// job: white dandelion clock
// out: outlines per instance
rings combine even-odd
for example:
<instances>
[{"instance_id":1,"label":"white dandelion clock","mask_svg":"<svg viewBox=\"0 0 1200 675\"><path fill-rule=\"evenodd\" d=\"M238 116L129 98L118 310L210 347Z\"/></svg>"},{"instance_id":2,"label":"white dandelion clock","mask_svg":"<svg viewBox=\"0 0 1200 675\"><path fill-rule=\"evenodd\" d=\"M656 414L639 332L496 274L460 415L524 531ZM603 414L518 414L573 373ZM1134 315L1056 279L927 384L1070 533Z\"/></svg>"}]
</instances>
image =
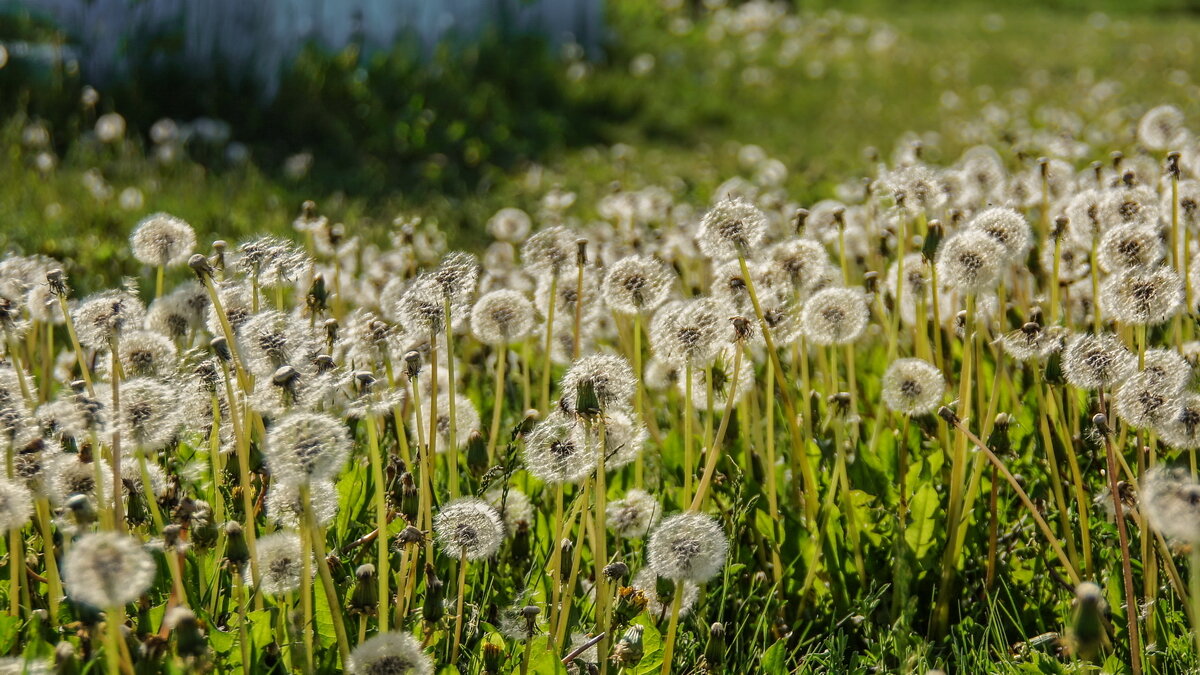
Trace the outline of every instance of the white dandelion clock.
<instances>
[{"instance_id":1,"label":"white dandelion clock","mask_svg":"<svg viewBox=\"0 0 1200 675\"><path fill-rule=\"evenodd\" d=\"M194 251L196 243L196 236L192 227L181 219L166 213L155 213L140 221L131 234L130 241L134 257L143 264L160 267L174 267L186 263Z\"/></svg>"},{"instance_id":2,"label":"white dandelion clock","mask_svg":"<svg viewBox=\"0 0 1200 675\"><path fill-rule=\"evenodd\" d=\"M802 307L800 322L802 330L811 343L818 345L848 344L857 340L864 332L869 321L869 309L862 288L847 288L835 287L823 290L813 295Z\"/></svg>"},{"instance_id":3,"label":"white dandelion clock","mask_svg":"<svg viewBox=\"0 0 1200 675\"><path fill-rule=\"evenodd\" d=\"M939 407L944 396L946 384L942 373L933 365L921 359L913 358L896 360L890 365L883 376L881 394L884 403L891 409L904 415L921 415L931 413Z\"/></svg>"},{"instance_id":4,"label":"white dandelion clock","mask_svg":"<svg viewBox=\"0 0 1200 675\"><path fill-rule=\"evenodd\" d=\"M430 675L434 672L431 658L424 652L419 641L409 634L400 632L389 632L376 635L359 644L351 653L346 666L350 675Z\"/></svg>"},{"instance_id":5,"label":"white dandelion clock","mask_svg":"<svg viewBox=\"0 0 1200 675\"><path fill-rule=\"evenodd\" d=\"M113 532L102 532L80 536L68 551L63 563L63 576L68 596L74 600L96 608L104 609L123 606L140 598L151 586L157 573L157 567L152 557L137 540L129 536Z\"/></svg>"},{"instance_id":6,"label":"white dandelion clock","mask_svg":"<svg viewBox=\"0 0 1200 675\"><path fill-rule=\"evenodd\" d=\"M461 556L468 560L477 560L489 557L496 553L504 539L505 527L500 515L495 508L482 499L466 497L452 501L444 505L434 519L434 529L438 543L448 555L457 558Z\"/></svg>"},{"instance_id":7,"label":"white dandelion clock","mask_svg":"<svg viewBox=\"0 0 1200 675\"><path fill-rule=\"evenodd\" d=\"M709 515L689 512L675 515L665 519L654 529L647 546L648 566L657 575L677 582L684 581L701 584L720 574L725 565L728 548L726 536L718 522Z\"/></svg>"}]
</instances>

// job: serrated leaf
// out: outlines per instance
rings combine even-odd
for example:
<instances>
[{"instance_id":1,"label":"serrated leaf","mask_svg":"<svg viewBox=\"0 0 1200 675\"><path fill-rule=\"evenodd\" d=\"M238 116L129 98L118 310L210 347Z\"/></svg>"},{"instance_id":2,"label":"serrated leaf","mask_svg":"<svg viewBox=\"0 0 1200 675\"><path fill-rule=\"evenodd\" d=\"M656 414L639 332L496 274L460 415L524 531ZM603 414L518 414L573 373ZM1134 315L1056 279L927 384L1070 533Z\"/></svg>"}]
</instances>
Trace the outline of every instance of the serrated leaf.
<instances>
[{"instance_id":1,"label":"serrated leaf","mask_svg":"<svg viewBox=\"0 0 1200 675\"><path fill-rule=\"evenodd\" d=\"M910 502L910 509L909 514L911 521L905 531L905 541L917 560L922 559L933 545L935 541L935 535L938 523L937 515L939 504L938 494L930 484L923 484L917 490Z\"/></svg>"},{"instance_id":2,"label":"serrated leaf","mask_svg":"<svg viewBox=\"0 0 1200 675\"><path fill-rule=\"evenodd\" d=\"M785 641L780 639L770 646L763 654L760 662L761 672L767 675L786 675L786 658L787 654Z\"/></svg>"}]
</instances>

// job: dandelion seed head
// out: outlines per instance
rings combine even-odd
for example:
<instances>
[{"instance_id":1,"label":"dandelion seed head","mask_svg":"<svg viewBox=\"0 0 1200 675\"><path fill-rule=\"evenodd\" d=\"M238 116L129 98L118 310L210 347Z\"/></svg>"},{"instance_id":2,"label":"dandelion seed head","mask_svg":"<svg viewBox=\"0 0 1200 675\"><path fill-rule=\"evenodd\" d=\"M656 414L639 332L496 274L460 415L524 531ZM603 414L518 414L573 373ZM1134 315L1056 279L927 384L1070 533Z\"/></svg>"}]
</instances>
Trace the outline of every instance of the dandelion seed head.
<instances>
[{"instance_id":1,"label":"dandelion seed head","mask_svg":"<svg viewBox=\"0 0 1200 675\"><path fill-rule=\"evenodd\" d=\"M443 295L451 299L452 306L464 305L469 303L474 294L478 282L480 269L479 263L474 255L459 250L446 255L432 274L433 278L440 285Z\"/></svg>"},{"instance_id":2,"label":"dandelion seed head","mask_svg":"<svg viewBox=\"0 0 1200 675\"><path fill-rule=\"evenodd\" d=\"M297 533L290 531L279 531L258 538L256 544L256 552L260 577L258 588L262 593L274 596L282 595L294 592L300 588L303 566L307 564L310 568L310 575L315 566L311 558L307 561L303 561L301 541ZM247 583L252 583L251 569L248 565L246 571Z\"/></svg>"},{"instance_id":3,"label":"dandelion seed head","mask_svg":"<svg viewBox=\"0 0 1200 675\"><path fill-rule=\"evenodd\" d=\"M723 348L714 360L711 366L694 374L692 384L692 396L693 404L697 409L718 412L724 411L728 405L736 405L747 394L754 385L753 363L744 356L738 372L735 385L733 367L735 346L730 345ZM709 400L709 387L708 382L709 372L712 380L712 401ZM681 392L685 385L685 381L678 381ZM780 338L779 343L786 342Z\"/></svg>"},{"instance_id":4,"label":"dandelion seed head","mask_svg":"<svg viewBox=\"0 0 1200 675\"><path fill-rule=\"evenodd\" d=\"M274 483L268 488L265 502L267 518L282 527L289 529L299 529L303 513L299 484ZM318 526L325 527L332 523L338 512L338 493L336 485L331 481L314 481L309 484L309 496L312 515Z\"/></svg>"},{"instance_id":5,"label":"dandelion seed head","mask_svg":"<svg viewBox=\"0 0 1200 675\"><path fill-rule=\"evenodd\" d=\"M1119 419L1134 428L1143 429L1154 428L1170 421L1177 411L1177 400L1178 394L1163 387L1159 376L1153 372L1142 371L1129 376L1113 394L1113 409Z\"/></svg>"},{"instance_id":6,"label":"dandelion seed head","mask_svg":"<svg viewBox=\"0 0 1200 675\"><path fill-rule=\"evenodd\" d=\"M637 384L636 376L625 357L614 354L594 354L580 359L573 364L564 375L560 383L560 407L567 412L576 413L588 412L579 409L581 402L579 397L581 388L586 389L594 393L600 412L629 409Z\"/></svg>"},{"instance_id":7,"label":"dandelion seed head","mask_svg":"<svg viewBox=\"0 0 1200 675\"><path fill-rule=\"evenodd\" d=\"M611 411L603 414L605 466L607 472L613 472L630 464L641 455L648 437L648 433L640 417L631 411ZM596 425L575 424L576 443L583 448L590 444L596 448L591 452L598 457L600 450L600 434Z\"/></svg>"},{"instance_id":8,"label":"dandelion seed head","mask_svg":"<svg viewBox=\"0 0 1200 675\"><path fill-rule=\"evenodd\" d=\"M241 327L238 338L242 356L247 368L257 377L268 378L281 366L292 366L302 373L311 373L315 356L322 351L322 339L307 321L297 321L295 317L276 310L264 310L249 317Z\"/></svg>"},{"instance_id":9,"label":"dandelion seed head","mask_svg":"<svg viewBox=\"0 0 1200 675\"><path fill-rule=\"evenodd\" d=\"M1172 417L1164 424L1160 425L1154 429L1163 443L1173 448L1181 450L1191 450L1200 449L1200 394L1188 393L1182 393L1178 399L1178 404Z\"/></svg>"},{"instance_id":10,"label":"dandelion seed head","mask_svg":"<svg viewBox=\"0 0 1200 675\"><path fill-rule=\"evenodd\" d=\"M570 230L562 226L556 225L539 230L529 237L522 246L521 257L524 266L528 272L536 276L557 276L562 269L575 263L576 253L576 238Z\"/></svg>"},{"instance_id":11,"label":"dandelion seed head","mask_svg":"<svg viewBox=\"0 0 1200 675\"><path fill-rule=\"evenodd\" d=\"M662 507L656 498L648 492L638 489L631 489L620 499L610 501L606 508L606 521L609 528L617 535L625 539L642 539L653 528L661 517Z\"/></svg>"},{"instance_id":12,"label":"dandelion seed head","mask_svg":"<svg viewBox=\"0 0 1200 675\"><path fill-rule=\"evenodd\" d=\"M898 359L888 366L881 383L881 395L884 402L890 409L905 415L923 415L934 411L941 403L944 397L946 384L942 373L933 365L921 359L915 358Z\"/></svg>"},{"instance_id":13,"label":"dandelion seed head","mask_svg":"<svg viewBox=\"0 0 1200 675\"><path fill-rule=\"evenodd\" d=\"M1174 349L1166 348L1153 348L1145 351L1142 372L1152 379L1165 391L1175 394L1182 393L1191 383L1193 376L1192 366L1184 356Z\"/></svg>"},{"instance_id":14,"label":"dandelion seed head","mask_svg":"<svg viewBox=\"0 0 1200 675\"><path fill-rule=\"evenodd\" d=\"M525 606L514 606L501 611L498 628L501 634L508 639L519 642L530 640L544 633L545 629L542 622L538 620L538 616L530 617L526 616Z\"/></svg>"},{"instance_id":15,"label":"dandelion seed head","mask_svg":"<svg viewBox=\"0 0 1200 675\"><path fill-rule=\"evenodd\" d=\"M434 520L434 528L438 543L448 555L455 558L463 555L468 560L477 560L495 555L504 539L505 527L500 515L495 508L482 499L465 497L446 503L438 513Z\"/></svg>"},{"instance_id":16,"label":"dandelion seed head","mask_svg":"<svg viewBox=\"0 0 1200 675\"><path fill-rule=\"evenodd\" d=\"M1136 371L1137 359L1125 346L1117 336L1111 333L1100 334L1079 334L1069 339L1063 351L1062 364L1064 375L1070 384L1081 389L1109 388L1125 380Z\"/></svg>"},{"instance_id":17,"label":"dandelion seed head","mask_svg":"<svg viewBox=\"0 0 1200 675\"><path fill-rule=\"evenodd\" d=\"M424 652L419 642L411 635L401 632L388 632L375 635L358 645L351 653L347 665L347 669L351 675L430 675L434 672L432 661Z\"/></svg>"},{"instance_id":18,"label":"dandelion seed head","mask_svg":"<svg viewBox=\"0 0 1200 675\"><path fill-rule=\"evenodd\" d=\"M747 256L761 244L766 234L767 224L766 215L757 207L746 199L739 197L730 197L721 200L710 209L701 220L696 236L697 245L704 255L715 260L723 260L736 258L740 255Z\"/></svg>"},{"instance_id":19,"label":"dandelion seed head","mask_svg":"<svg viewBox=\"0 0 1200 675\"><path fill-rule=\"evenodd\" d=\"M485 495L485 500L499 512L506 528L508 536L513 536L524 526L532 526L535 517L533 505L529 497L522 491L514 487L498 486L488 491Z\"/></svg>"},{"instance_id":20,"label":"dandelion seed head","mask_svg":"<svg viewBox=\"0 0 1200 675\"><path fill-rule=\"evenodd\" d=\"M280 418L268 432L264 451L268 467L276 481L293 484L334 480L347 460L351 449L351 440L344 424L328 413L308 412L293 412Z\"/></svg>"},{"instance_id":21,"label":"dandelion seed head","mask_svg":"<svg viewBox=\"0 0 1200 675\"><path fill-rule=\"evenodd\" d=\"M169 338L157 332L141 330L129 331L118 344L118 358L127 377L152 376L166 375L174 371L177 364L177 348Z\"/></svg>"},{"instance_id":22,"label":"dandelion seed head","mask_svg":"<svg viewBox=\"0 0 1200 675\"><path fill-rule=\"evenodd\" d=\"M1147 149L1153 151L1160 151L1180 149L1187 139L1187 133L1183 113L1173 105L1163 105L1151 109L1144 114L1139 121L1137 128L1137 140Z\"/></svg>"},{"instance_id":23,"label":"dandelion seed head","mask_svg":"<svg viewBox=\"0 0 1200 675\"><path fill-rule=\"evenodd\" d=\"M486 344L500 346L520 341L529 335L534 328L535 314L533 306L523 293L515 290L503 289L488 292L479 298L471 311L471 328L476 338Z\"/></svg>"},{"instance_id":24,"label":"dandelion seed head","mask_svg":"<svg viewBox=\"0 0 1200 675\"><path fill-rule=\"evenodd\" d=\"M481 421L480 416L473 402L466 395L455 393L456 448L464 448L471 432L481 430ZM437 443L436 450L440 453L447 451L450 441L449 435L450 427L450 398L448 392L439 394L437 402L437 417L436 421ZM422 435L428 442L429 437L429 410L422 406L422 414L417 417L415 406L410 421L414 428L419 428Z\"/></svg>"},{"instance_id":25,"label":"dandelion seed head","mask_svg":"<svg viewBox=\"0 0 1200 675\"><path fill-rule=\"evenodd\" d=\"M665 519L654 529L647 546L648 566L657 575L677 582L688 581L699 584L707 581L719 574L725 565L728 548L726 536L719 523L709 515L689 512L674 515Z\"/></svg>"},{"instance_id":26,"label":"dandelion seed head","mask_svg":"<svg viewBox=\"0 0 1200 675\"><path fill-rule=\"evenodd\" d=\"M269 288L288 285L309 275L313 266L313 262L306 252L291 241L277 237L263 236L245 242L239 245L236 253L232 258L231 264L247 278L258 280L259 285Z\"/></svg>"},{"instance_id":27,"label":"dandelion seed head","mask_svg":"<svg viewBox=\"0 0 1200 675\"><path fill-rule=\"evenodd\" d=\"M1184 287L1182 278L1174 269L1166 266L1159 266L1151 269L1135 268L1110 275L1102 284L1099 300L1101 309L1106 315L1119 322L1131 325L1155 325L1163 323L1179 312L1184 304Z\"/></svg>"},{"instance_id":28,"label":"dandelion seed head","mask_svg":"<svg viewBox=\"0 0 1200 675\"><path fill-rule=\"evenodd\" d=\"M813 286L825 279L827 272L831 265L828 254L822 245L815 240L799 237L793 237L773 245L767 252L767 263L773 271L790 281L793 290L803 298L813 291Z\"/></svg>"},{"instance_id":29,"label":"dandelion seed head","mask_svg":"<svg viewBox=\"0 0 1200 675\"><path fill-rule=\"evenodd\" d=\"M111 340L119 338L124 332L141 328L145 313L144 305L133 294L122 290L109 290L86 297L73 312L73 319L80 344L95 349L104 349L108 347Z\"/></svg>"},{"instance_id":30,"label":"dandelion seed head","mask_svg":"<svg viewBox=\"0 0 1200 675\"><path fill-rule=\"evenodd\" d=\"M592 474L598 465L597 447L593 444L578 444L574 419L556 409L542 421L526 436L523 457L526 469L535 477L549 484L578 483Z\"/></svg>"},{"instance_id":31,"label":"dandelion seed head","mask_svg":"<svg viewBox=\"0 0 1200 675\"><path fill-rule=\"evenodd\" d=\"M487 222L487 231L494 239L504 242L518 242L528 236L532 223L530 216L523 210L513 207L505 207L496 212Z\"/></svg>"},{"instance_id":32,"label":"dandelion seed head","mask_svg":"<svg viewBox=\"0 0 1200 675\"><path fill-rule=\"evenodd\" d=\"M1157 265L1164 258L1166 250L1158 231L1153 227L1137 223L1116 225L1105 232L1101 238L1098 253L1098 262L1103 270L1113 273Z\"/></svg>"},{"instance_id":33,"label":"dandelion seed head","mask_svg":"<svg viewBox=\"0 0 1200 675\"><path fill-rule=\"evenodd\" d=\"M1200 486L1183 467L1168 467L1161 465L1149 470L1140 482L1139 509L1145 516L1151 527L1169 539L1193 545L1200 544Z\"/></svg>"},{"instance_id":34,"label":"dandelion seed head","mask_svg":"<svg viewBox=\"0 0 1200 675\"><path fill-rule=\"evenodd\" d=\"M396 303L395 314L401 324L409 333L419 336L427 336L439 334L443 331L445 323L444 298L441 287L436 278L428 274L423 274L415 279L407 288ZM457 313L452 305L451 316L461 316L465 313L461 307Z\"/></svg>"},{"instance_id":35,"label":"dandelion seed head","mask_svg":"<svg viewBox=\"0 0 1200 675\"><path fill-rule=\"evenodd\" d=\"M993 288L998 282L1008 257L1004 246L994 238L979 230L966 229L960 231L946 240L938 250L935 263L939 282L946 287L956 289L964 293L979 293Z\"/></svg>"},{"instance_id":36,"label":"dandelion seed head","mask_svg":"<svg viewBox=\"0 0 1200 675\"><path fill-rule=\"evenodd\" d=\"M77 455L72 453L61 453L42 460L45 462L46 490L54 503L64 505L71 498L79 494L98 502L107 499L107 485L95 483L97 468L91 463L80 461ZM99 459L92 462L99 462L99 474L103 476L111 476L112 472L107 460Z\"/></svg>"},{"instance_id":37,"label":"dandelion seed head","mask_svg":"<svg viewBox=\"0 0 1200 675\"><path fill-rule=\"evenodd\" d=\"M728 320L728 314L721 304L712 298L701 297L688 301L672 311L660 310L651 326L651 345L659 358L680 368L690 365L694 369L702 368L714 358L721 347L733 341L732 329Z\"/></svg>"},{"instance_id":38,"label":"dandelion seed head","mask_svg":"<svg viewBox=\"0 0 1200 675\"><path fill-rule=\"evenodd\" d=\"M804 333L811 343L818 345L847 344L856 341L864 332L869 321L869 309L862 288L831 287L823 290L815 294L805 302L801 312L800 323Z\"/></svg>"},{"instance_id":39,"label":"dandelion seed head","mask_svg":"<svg viewBox=\"0 0 1200 675\"><path fill-rule=\"evenodd\" d=\"M1011 208L994 207L983 210L968 223L968 229L982 232L998 242L1005 248L1007 260L1016 263L1023 262L1033 244L1032 231L1024 216Z\"/></svg>"},{"instance_id":40,"label":"dandelion seed head","mask_svg":"<svg viewBox=\"0 0 1200 675\"><path fill-rule=\"evenodd\" d=\"M218 285L218 295L224 312L232 330L236 333L253 314L253 301L251 289L248 285L236 280L227 280ZM206 314L206 327L208 332L215 336L224 336L221 320L217 315L215 306L209 305Z\"/></svg>"},{"instance_id":41,"label":"dandelion seed head","mask_svg":"<svg viewBox=\"0 0 1200 675\"><path fill-rule=\"evenodd\" d=\"M674 280L674 273L664 262L651 256L639 255L631 255L620 259L607 268L602 285L602 295L605 301L612 310L625 315L645 314L654 311L666 300Z\"/></svg>"},{"instance_id":42,"label":"dandelion seed head","mask_svg":"<svg viewBox=\"0 0 1200 675\"><path fill-rule=\"evenodd\" d=\"M82 535L75 541L63 560L63 579L68 596L77 602L103 609L121 607L140 598L149 588L155 579L157 567L152 557L137 540L130 536L114 532L101 532Z\"/></svg>"},{"instance_id":43,"label":"dandelion seed head","mask_svg":"<svg viewBox=\"0 0 1200 675\"><path fill-rule=\"evenodd\" d=\"M33 495L29 488L22 481L0 477L0 532L6 532L23 527L31 519L33 511Z\"/></svg>"},{"instance_id":44,"label":"dandelion seed head","mask_svg":"<svg viewBox=\"0 0 1200 675\"><path fill-rule=\"evenodd\" d=\"M884 175L880 180L879 190L890 195L912 215L929 214L944 206L947 200L946 192L941 180L926 166L919 164L911 164L896 169Z\"/></svg>"},{"instance_id":45,"label":"dandelion seed head","mask_svg":"<svg viewBox=\"0 0 1200 675\"><path fill-rule=\"evenodd\" d=\"M155 213L141 220L131 234L130 241L134 258L146 265L162 267L174 267L186 263L194 251L196 243L196 236L192 227L181 219L166 213Z\"/></svg>"}]
</instances>

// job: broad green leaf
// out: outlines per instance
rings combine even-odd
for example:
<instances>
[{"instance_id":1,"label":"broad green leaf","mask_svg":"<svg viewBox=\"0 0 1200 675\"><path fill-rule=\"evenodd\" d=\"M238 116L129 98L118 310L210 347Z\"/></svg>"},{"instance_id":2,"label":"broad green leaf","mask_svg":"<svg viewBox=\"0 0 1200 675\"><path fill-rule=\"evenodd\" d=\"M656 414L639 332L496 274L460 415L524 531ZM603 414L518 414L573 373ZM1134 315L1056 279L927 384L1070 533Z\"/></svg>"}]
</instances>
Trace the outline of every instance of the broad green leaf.
<instances>
[{"instance_id":1,"label":"broad green leaf","mask_svg":"<svg viewBox=\"0 0 1200 675\"><path fill-rule=\"evenodd\" d=\"M905 540L918 561L923 558L935 542L935 534L938 524L939 497L935 489L930 484L924 484L917 490L909 504L911 521L907 526L905 533Z\"/></svg>"}]
</instances>

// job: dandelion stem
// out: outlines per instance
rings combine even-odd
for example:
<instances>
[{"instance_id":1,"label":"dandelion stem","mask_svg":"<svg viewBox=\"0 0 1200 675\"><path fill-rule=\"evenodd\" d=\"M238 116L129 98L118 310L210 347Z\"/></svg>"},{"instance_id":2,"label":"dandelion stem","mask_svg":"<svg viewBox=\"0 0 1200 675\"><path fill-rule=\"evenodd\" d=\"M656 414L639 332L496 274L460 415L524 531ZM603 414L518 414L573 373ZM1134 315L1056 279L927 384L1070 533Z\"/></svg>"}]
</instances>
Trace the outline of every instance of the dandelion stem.
<instances>
[{"instance_id":1,"label":"dandelion stem","mask_svg":"<svg viewBox=\"0 0 1200 675\"><path fill-rule=\"evenodd\" d=\"M487 454L489 463L493 462L500 431L500 427L505 395L505 379L508 349L507 344L501 344L495 353L496 360L493 401L494 399L493 411L487 447ZM453 400L450 405L451 410L455 407Z\"/></svg>"},{"instance_id":2,"label":"dandelion stem","mask_svg":"<svg viewBox=\"0 0 1200 675\"><path fill-rule=\"evenodd\" d=\"M465 586L465 582L467 563L467 554L466 547L463 546L458 563L458 574L455 625L450 663L454 664L458 662L458 653L460 642L463 618Z\"/></svg>"},{"instance_id":3,"label":"dandelion stem","mask_svg":"<svg viewBox=\"0 0 1200 675\"><path fill-rule=\"evenodd\" d=\"M1138 621L1139 607L1134 587L1129 550L1128 534L1125 520L1120 488L1118 482L1115 454L1108 431L1102 430L1106 456L1107 474L1111 499L1113 500L1114 514L1118 531L1122 563L1126 628L1129 637L1131 668L1134 675L1141 675L1141 654Z\"/></svg>"},{"instance_id":4,"label":"dandelion stem","mask_svg":"<svg viewBox=\"0 0 1200 675\"><path fill-rule=\"evenodd\" d=\"M541 374L541 411L544 415L548 415L550 411L550 379L552 360L551 356L554 333L554 324L557 293L557 274L552 274L550 281L547 312L545 326L545 334L542 373Z\"/></svg>"},{"instance_id":5,"label":"dandelion stem","mask_svg":"<svg viewBox=\"0 0 1200 675\"><path fill-rule=\"evenodd\" d=\"M104 627L106 671L107 675L119 675L121 671L121 662L120 645L121 635L120 626L123 622L124 612L121 607L109 607L105 613L105 623Z\"/></svg>"},{"instance_id":6,"label":"dandelion stem","mask_svg":"<svg viewBox=\"0 0 1200 675\"><path fill-rule=\"evenodd\" d=\"M675 642L684 593L683 582L676 581L674 588L670 619L664 648L661 675L669 675L672 671Z\"/></svg>"},{"instance_id":7,"label":"dandelion stem","mask_svg":"<svg viewBox=\"0 0 1200 675\"><path fill-rule=\"evenodd\" d=\"M595 630L603 636L599 644L598 653L607 656L609 643L607 632L610 594L605 568L608 562L606 534L607 482L606 469L607 441L606 425L602 415L597 422L599 438L599 459L595 477L596 487L594 494L593 559L596 597L595 606ZM600 675L606 675L608 659L601 657Z\"/></svg>"},{"instance_id":8,"label":"dandelion stem","mask_svg":"<svg viewBox=\"0 0 1200 675\"><path fill-rule=\"evenodd\" d=\"M457 428L456 386L453 329L449 294L443 298L443 330L446 342L446 356L448 379L449 419L448 442L445 452L449 473L448 479L450 499L459 497L459 478Z\"/></svg>"},{"instance_id":9,"label":"dandelion stem","mask_svg":"<svg viewBox=\"0 0 1200 675\"><path fill-rule=\"evenodd\" d=\"M388 609L390 598L389 586L390 582L387 489L379 442L376 417L369 415L364 419L367 429L369 458L374 486L374 504L376 515L377 570L378 592L378 604L377 617L379 632L384 634L388 629Z\"/></svg>"},{"instance_id":10,"label":"dandelion stem","mask_svg":"<svg viewBox=\"0 0 1200 675\"><path fill-rule=\"evenodd\" d=\"M718 429L709 449L705 464L704 471L699 483L696 494L689 507L689 511L698 512L702 510L720 454L720 447L724 438L734 406L743 350L740 344L735 348L733 368L726 403ZM714 402L710 392L709 404L710 410ZM769 493L774 491L769 487Z\"/></svg>"}]
</instances>

